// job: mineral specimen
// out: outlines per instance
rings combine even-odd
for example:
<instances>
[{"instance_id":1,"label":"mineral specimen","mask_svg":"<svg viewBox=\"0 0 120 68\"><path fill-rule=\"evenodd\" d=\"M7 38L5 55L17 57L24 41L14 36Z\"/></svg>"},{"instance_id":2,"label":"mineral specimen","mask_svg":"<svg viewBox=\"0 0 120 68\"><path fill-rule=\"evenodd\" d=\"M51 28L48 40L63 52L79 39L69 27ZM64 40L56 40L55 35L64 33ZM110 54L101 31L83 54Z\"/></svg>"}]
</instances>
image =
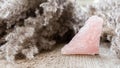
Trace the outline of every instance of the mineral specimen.
<instances>
[{"instance_id":1,"label":"mineral specimen","mask_svg":"<svg viewBox=\"0 0 120 68\"><path fill-rule=\"evenodd\" d=\"M85 24L80 30L73 38L70 42L71 43L69 43L63 47L61 51L63 55L64 54L92 54L92 55L100 53L99 52L99 48L100 38L102 30L103 19L98 17L99 16L93 16L91 17L87 20Z\"/></svg>"}]
</instances>

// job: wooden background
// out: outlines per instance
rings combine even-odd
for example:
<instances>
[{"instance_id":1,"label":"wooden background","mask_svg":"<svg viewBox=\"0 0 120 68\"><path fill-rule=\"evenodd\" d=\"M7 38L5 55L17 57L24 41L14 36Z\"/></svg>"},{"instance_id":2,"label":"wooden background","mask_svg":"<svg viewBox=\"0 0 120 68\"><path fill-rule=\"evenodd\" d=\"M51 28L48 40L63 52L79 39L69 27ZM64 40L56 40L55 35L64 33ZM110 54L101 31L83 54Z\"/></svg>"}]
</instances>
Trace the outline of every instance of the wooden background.
<instances>
[{"instance_id":1,"label":"wooden background","mask_svg":"<svg viewBox=\"0 0 120 68\"><path fill-rule=\"evenodd\" d=\"M101 43L100 50L100 54L98 55L92 55L94 56L88 55L73 55L65 56L67 55L62 55L60 51L64 44L59 45L59 47L58 47L52 51L43 52L36 56L35 57L33 60L26 60L28 59L18 60L17 59L16 64L10 64L6 62L6 61L2 59L1 61L0 59L0 68L120 68L120 59L118 59L113 55L111 53L109 47L110 44L104 43L102 45Z\"/></svg>"}]
</instances>

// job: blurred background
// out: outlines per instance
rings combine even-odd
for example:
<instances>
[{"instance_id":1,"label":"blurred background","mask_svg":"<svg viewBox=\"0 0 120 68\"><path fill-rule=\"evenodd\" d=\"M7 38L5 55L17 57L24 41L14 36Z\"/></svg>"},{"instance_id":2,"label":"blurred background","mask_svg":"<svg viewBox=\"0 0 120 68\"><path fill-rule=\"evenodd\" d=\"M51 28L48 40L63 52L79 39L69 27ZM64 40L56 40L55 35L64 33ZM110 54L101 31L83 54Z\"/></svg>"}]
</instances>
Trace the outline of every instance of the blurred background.
<instances>
[{"instance_id":1,"label":"blurred background","mask_svg":"<svg viewBox=\"0 0 120 68\"><path fill-rule=\"evenodd\" d=\"M80 3L81 5L90 4L95 1L93 0L80 0ZM94 0L97 1L99 0Z\"/></svg>"}]
</instances>

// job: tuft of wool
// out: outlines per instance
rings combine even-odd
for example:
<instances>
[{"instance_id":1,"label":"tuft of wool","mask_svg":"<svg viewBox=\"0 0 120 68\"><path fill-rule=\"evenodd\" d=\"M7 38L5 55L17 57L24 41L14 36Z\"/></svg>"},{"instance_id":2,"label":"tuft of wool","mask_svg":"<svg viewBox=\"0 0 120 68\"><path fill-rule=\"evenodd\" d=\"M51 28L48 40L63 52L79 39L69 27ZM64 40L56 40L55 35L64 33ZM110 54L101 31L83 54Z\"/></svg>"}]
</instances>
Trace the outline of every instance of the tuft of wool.
<instances>
[{"instance_id":1,"label":"tuft of wool","mask_svg":"<svg viewBox=\"0 0 120 68\"><path fill-rule=\"evenodd\" d=\"M1 40L3 37L4 41L0 40L1 43L0 48L0 55L1 55L7 59L10 62L14 61L17 54L21 53L27 57L25 58L32 59L33 59L35 54L41 53L39 52L42 50L49 50L56 46L54 45L57 43L69 42L68 41L70 40L83 24L80 24L82 23L82 19L84 18L80 19L77 15L78 9L75 8L78 6L75 6L75 1L69 0L36 0L32 1L36 4L32 4L32 2L28 3L30 1L26 0L22 0L18 1L10 1L11 6L6 5L4 7L0 9L0 11L4 10L5 12L4 14L0 13L0 15L1 19L0 24L2 30L0 31L6 34L1 35ZM6 2L8 1L3 1L5 2L0 4L8 3ZM8 8L9 14L7 14L7 10ZM21 8L24 8L22 11ZM79 24L80 20L81 22ZM2 28L5 27L4 29ZM5 7L7 8L3 8ZM17 4L19 5L16 5Z\"/></svg>"}]
</instances>

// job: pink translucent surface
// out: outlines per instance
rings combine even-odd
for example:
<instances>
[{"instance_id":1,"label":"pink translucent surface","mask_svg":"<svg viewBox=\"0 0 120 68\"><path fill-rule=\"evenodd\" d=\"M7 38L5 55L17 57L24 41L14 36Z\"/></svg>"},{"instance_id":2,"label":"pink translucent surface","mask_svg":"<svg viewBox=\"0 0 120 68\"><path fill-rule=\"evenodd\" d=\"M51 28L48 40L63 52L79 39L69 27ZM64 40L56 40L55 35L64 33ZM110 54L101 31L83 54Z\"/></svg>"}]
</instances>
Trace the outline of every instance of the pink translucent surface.
<instances>
[{"instance_id":1,"label":"pink translucent surface","mask_svg":"<svg viewBox=\"0 0 120 68\"><path fill-rule=\"evenodd\" d=\"M93 16L91 17L87 20L85 24L80 30L73 38L69 43L62 48L61 53L64 54L98 54L99 53L99 49L100 37L102 31L103 19L97 16Z\"/></svg>"}]
</instances>

